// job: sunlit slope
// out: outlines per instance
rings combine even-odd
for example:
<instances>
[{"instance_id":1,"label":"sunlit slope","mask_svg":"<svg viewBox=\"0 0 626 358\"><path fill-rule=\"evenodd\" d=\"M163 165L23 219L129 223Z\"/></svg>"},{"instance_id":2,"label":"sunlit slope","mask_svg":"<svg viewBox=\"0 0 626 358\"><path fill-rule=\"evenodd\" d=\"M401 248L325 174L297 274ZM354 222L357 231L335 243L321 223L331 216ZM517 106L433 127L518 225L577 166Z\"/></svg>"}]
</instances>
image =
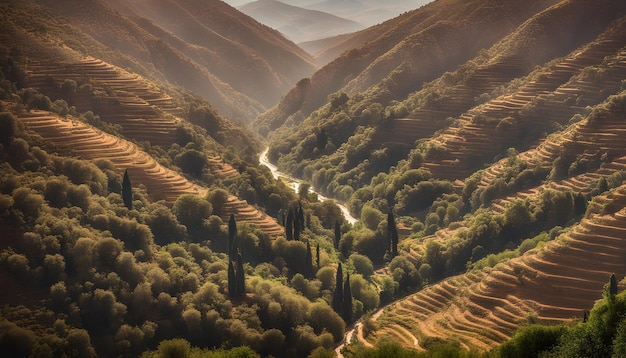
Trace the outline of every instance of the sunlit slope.
<instances>
[{"instance_id":1,"label":"sunlit slope","mask_svg":"<svg viewBox=\"0 0 626 358\"><path fill-rule=\"evenodd\" d=\"M89 57L75 62L64 62L46 61L30 63L26 66L26 76L27 86L34 88L53 98L69 97L69 105L74 106L80 112L93 111L105 122L121 125L123 136L140 141L148 141L153 145L170 146L175 140L176 128L183 110L175 104L171 97L163 93L155 86L137 75L128 72L92 57ZM88 81L90 87L63 90L62 85L67 80L72 80L78 83ZM94 95L94 86L101 88L105 87L109 89L109 93L100 92Z\"/></svg>"},{"instance_id":2,"label":"sunlit slope","mask_svg":"<svg viewBox=\"0 0 626 358\"><path fill-rule=\"evenodd\" d=\"M381 328L369 339L373 342L385 336L412 347L412 342L407 343L407 331L421 339L436 337L446 339L453 337L467 348L489 349L505 341L522 325L533 322L554 323L582 317L584 310L589 310L601 295L603 287L611 273L624 278L626 271L624 246L626 238L626 186L622 185L591 201L584 218L561 236L537 249L532 249L520 257L505 261L492 268L477 270L446 279L400 301L385 311L377 320ZM622 91L593 109L590 116L574 123L536 148L519 154L516 159L532 162L529 167L545 165L563 153L562 149L567 148L567 153L588 163L598 162L600 153L612 153L597 168L529 188L495 201L488 209L496 215L502 214L516 201L536 202L546 191L589 193L597 187L600 180L619 181L626 169L626 153L620 133L626 131L624 120L626 92ZM402 245L404 254L411 262L419 262L426 254L429 243L436 242L450 250L454 241L468 226L470 219L421 239L405 239ZM505 159L493 165L483 172L479 186L485 188L506 177L510 159Z\"/></svg>"},{"instance_id":3,"label":"sunlit slope","mask_svg":"<svg viewBox=\"0 0 626 358\"><path fill-rule=\"evenodd\" d=\"M345 48L350 50L328 64L311 76L311 87L303 94L295 87L277 106L261 117L259 122L273 129L281 126L288 117L300 111L306 116L325 103L328 95L341 90L349 94L366 91L376 85L381 86L374 95L385 102L404 99L411 91L419 90L423 83L436 78L474 57L478 51L491 46L537 12L557 2L555 1L538 1L531 3L518 1L508 2L505 8L492 1L472 1L440 0L358 33L355 38L350 38ZM403 82L387 87L385 79L394 71L405 71L401 77Z\"/></svg>"},{"instance_id":4,"label":"sunlit slope","mask_svg":"<svg viewBox=\"0 0 626 358\"><path fill-rule=\"evenodd\" d=\"M623 207L626 193L626 187L622 186L611 193L608 202L620 201L622 209L614 213L602 214L593 214L567 233L540 249L531 251L523 256L498 265L492 269L452 277L429 287L396 303L386 310L377 321L380 327L369 341L375 341L385 336L398 336L397 331L406 329L421 339L428 337L448 338L455 337L467 348L487 349L498 345L510 337L520 325L535 322L553 323L583 317L583 310L589 310L597 299L601 299L603 287L612 273L619 277L626 275L626 265L623 258L626 253L626 211Z\"/></svg>"},{"instance_id":5,"label":"sunlit slope","mask_svg":"<svg viewBox=\"0 0 626 358\"><path fill-rule=\"evenodd\" d=\"M449 128L431 139L431 143L439 149L436 155L426 159L423 165L436 177L454 180L466 178L483 164L494 160L494 153L500 153L511 147L525 147L533 144L530 140L551 130L550 126L567 124L574 114L584 114L587 106L597 104L609 95L619 91L622 81L626 76L626 52L624 40L626 33L625 22L620 22L596 40L564 57L556 60L531 74L523 84L509 93L499 96L460 115L454 128ZM484 86L494 89L498 82L498 72L508 64L513 67L513 59L495 66L490 66L476 73L469 81L469 87Z\"/></svg>"},{"instance_id":6,"label":"sunlit slope","mask_svg":"<svg viewBox=\"0 0 626 358\"><path fill-rule=\"evenodd\" d=\"M206 195L208 189L193 183L178 173L159 164L154 158L131 142L103 132L71 117L66 119L50 112L38 111L34 111L21 114L19 118L29 129L57 147L61 154L80 157L89 160L109 160L119 171L128 170L133 185L143 185L153 200L164 200L172 204L180 195L187 194ZM274 220L243 201L231 195L223 208L222 215L225 220L232 214L236 215L237 220L254 224L269 235L274 236L282 234L283 230ZM208 166L213 173L223 177L239 175L233 168L223 163L217 158L210 158Z\"/></svg>"},{"instance_id":7,"label":"sunlit slope","mask_svg":"<svg viewBox=\"0 0 626 358\"><path fill-rule=\"evenodd\" d=\"M311 103L308 94L315 92L315 78L334 65L330 64L315 74L309 82L303 81L275 108L260 117L259 129L270 133L271 140L269 157L282 168L313 182L320 188L329 188L326 193L346 201L363 199L351 195L365 186L372 185L372 179L380 173L395 173L411 169L427 169L432 178L452 181L460 189L463 181L475 172L506 156L509 147L521 152L537 146L548 134L568 124L573 117L588 115L588 106L594 106L620 90L624 76L623 51L624 47L626 6L620 2L606 2L599 7L585 1L562 1L530 15L523 23L507 29L502 37L486 48L473 53L472 58L440 73L435 80L425 84L417 73L428 68L428 61L419 66L397 61L397 67L390 71L380 68L385 61L371 62L368 72L377 66L386 77L373 85L367 84L373 77L361 71L338 92L329 95L326 103L309 114L301 109ZM444 24L429 28L429 42L443 46L451 46L445 31L436 33ZM452 53L445 49L428 50L417 36L402 42L403 46L412 43L432 56ZM328 134L329 146L313 151L317 143L310 133L320 133L322 129ZM272 127L280 117L279 112L288 114L286 124L272 132ZM358 54L369 46L353 51L352 68L358 68ZM414 14L429 14L430 5L418 10ZM417 91L401 94L407 87L417 85ZM388 62L400 54L393 52L384 56ZM485 6L482 10L506 11ZM393 207L393 196L388 196L389 205ZM323 168L326 172L322 179L318 174Z\"/></svg>"}]
</instances>

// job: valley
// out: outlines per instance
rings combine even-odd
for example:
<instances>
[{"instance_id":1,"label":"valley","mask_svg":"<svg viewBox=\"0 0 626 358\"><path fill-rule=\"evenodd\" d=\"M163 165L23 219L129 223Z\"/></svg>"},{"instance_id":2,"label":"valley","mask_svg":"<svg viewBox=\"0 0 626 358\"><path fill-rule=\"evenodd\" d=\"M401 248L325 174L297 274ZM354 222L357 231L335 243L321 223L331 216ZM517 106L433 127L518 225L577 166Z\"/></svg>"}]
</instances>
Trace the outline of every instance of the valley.
<instances>
[{"instance_id":1,"label":"valley","mask_svg":"<svg viewBox=\"0 0 626 358\"><path fill-rule=\"evenodd\" d=\"M0 281L7 290L0 297L0 351L10 356L151 357L528 357L620 357L626 355L626 112L626 6L623 1L559 0L438 0L430 2L314 1L223 2L219 0L77 1L24 0L0 3Z\"/></svg>"}]
</instances>

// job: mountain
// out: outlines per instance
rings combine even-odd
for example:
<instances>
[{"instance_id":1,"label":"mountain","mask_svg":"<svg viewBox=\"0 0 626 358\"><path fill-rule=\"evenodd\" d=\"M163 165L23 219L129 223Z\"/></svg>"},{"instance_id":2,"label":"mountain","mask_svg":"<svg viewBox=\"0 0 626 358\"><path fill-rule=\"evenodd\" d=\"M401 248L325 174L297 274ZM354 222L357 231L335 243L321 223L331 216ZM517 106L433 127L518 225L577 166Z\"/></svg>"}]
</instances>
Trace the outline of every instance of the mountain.
<instances>
[{"instance_id":1,"label":"mountain","mask_svg":"<svg viewBox=\"0 0 626 358\"><path fill-rule=\"evenodd\" d=\"M73 1L31 0L0 2L0 282L0 350L6 356L333 356L336 349L346 356L564 356L601 357L626 355L624 321L626 308L626 212L626 4L618 0L439 0L361 31L311 44L329 62L310 76L298 79L298 64L312 65L311 57L270 28L218 1ZM250 126L240 120L254 117L270 103L270 88L278 88L289 77L296 83ZM297 194L286 178L274 178L273 171L259 164L259 152L300 183ZM346 223L338 206L320 195L340 200L360 222ZM338 346L347 335L361 343ZM237 70L244 75L226 82ZM334 5L355 5L349 0Z\"/></svg>"},{"instance_id":2,"label":"mountain","mask_svg":"<svg viewBox=\"0 0 626 358\"><path fill-rule=\"evenodd\" d=\"M391 95L389 99L399 99L420 88L421 84L432 80L474 57L479 50L489 47L518 26L536 11L554 3L550 1L536 2L533 7L523 8L515 3L505 8L487 4L478 5L472 2L460 3L456 1L445 0L432 3L416 11L411 12L360 32L346 41L362 47L355 47L325 66L310 77L310 89L303 95L299 86L290 91L280 103L257 120L273 130L289 117L299 111L306 116L325 103L329 95L340 90L349 94L364 91L383 79L395 70L414 73L409 77L405 76L407 84L394 90L403 92ZM380 87L376 95L381 96L385 91ZM509 9L520 10L514 12Z\"/></svg>"},{"instance_id":3,"label":"mountain","mask_svg":"<svg viewBox=\"0 0 626 358\"><path fill-rule=\"evenodd\" d=\"M175 3L165 1L153 3L149 2L106 2L95 0L91 3L55 2L42 0L38 2L55 14L64 14L69 21L103 45L118 49L117 53L97 53L98 57L117 64L129 63L116 58L121 54L135 58L144 69L141 73L145 75L155 75L188 88L209 100L225 115L248 121L278 98L283 91L315 68L312 59L303 51L276 32L258 23L219 1L201 3L192 1ZM162 10L169 14L170 23L157 24ZM238 23L241 31L231 33L228 29L231 23ZM108 5L117 5L118 11ZM139 11L146 11L146 16L141 15ZM242 72L249 75L240 76Z\"/></svg>"},{"instance_id":4,"label":"mountain","mask_svg":"<svg viewBox=\"0 0 626 358\"><path fill-rule=\"evenodd\" d=\"M286 4L282 2L274 0L260 0L243 5L237 9L260 22L278 30L288 38L297 43L335 36L339 34L350 33L363 29L365 26L357 22L346 19L323 12L314 10L310 10Z\"/></svg>"},{"instance_id":5,"label":"mountain","mask_svg":"<svg viewBox=\"0 0 626 358\"><path fill-rule=\"evenodd\" d=\"M344 0L340 1L327 1L315 2L304 7L334 14L371 26L385 21L407 11L414 10L430 2L429 0L412 1L402 0L379 2L375 1L353 0Z\"/></svg>"},{"instance_id":6,"label":"mountain","mask_svg":"<svg viewBox=\"0 0 626 358\"><path fill-rule=\"evenodd\" d=\"M299 82L273 109L260 116L255 126L270 139L269 158L282 169L310 182L317 190L343 201L376 237L389 239L385 218L392 212L402 237L394 259L388 240L383 243L351 237L342 243L381 264L388 263L380 271L381 277L394 277L408 297L375 314L358 339L369 345L392 340L406 347L430 349L443 340L466 349L490 350L513 337L520 326L536 322L546 324L573 322L580 333L586 326L577 323L598 299L610 297L604 287L613 272L623 290L626 267L621 260L624 222L624 108L626 69L626 4L617 0L601 4L580 0L526 2L520 1L438 1L347 37L347 41L361 37L358 45L324 66L310 78ZM616 345L608 337L601 349Z\"/></svg>"},{"instance_id":7,"label":"mountain","mask_svg":"<svg viewBox=\"0 0 626 358\"><path fill-rule=\"evenodd\" d=\"M303 9L329 14L361 24L361 26L372 26L399 15L404 12L416 9L432 1L430 0L411 1L409 0L398 0L381 2L375 1L353 0L329 1L305 0L283 0L281 3L298 8L302 14ZM228 0L227 3L240 9L245 13L250 14L258 20L280 30L280 26L285 20L275 17L269 12L262 14L250 13L245 8L249 6L259 7L260 3L269 2L264 0L255 2L234 0ZM312 33L308 40L301 41L309 41L322 36L314 37ZM346 32L342 30L332 31L336 34ZM328 33L330 29L324 29L323 33ZM309 14L315 13L305 12Z\"/></svg>"}]
</instances>

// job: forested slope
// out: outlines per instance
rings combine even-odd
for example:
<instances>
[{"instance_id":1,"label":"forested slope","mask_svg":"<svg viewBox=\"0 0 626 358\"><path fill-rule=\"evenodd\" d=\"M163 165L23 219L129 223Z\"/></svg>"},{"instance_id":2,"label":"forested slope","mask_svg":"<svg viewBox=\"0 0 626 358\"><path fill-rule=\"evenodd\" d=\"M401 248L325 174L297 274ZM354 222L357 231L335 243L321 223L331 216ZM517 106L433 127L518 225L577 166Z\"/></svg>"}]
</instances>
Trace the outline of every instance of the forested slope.
<instances>
[{"instance_id":1,"label":"forested slope","mask_svg":"<svg viewBox=\"0 0 626 358\"><path fill-rule=\"evenodd\" d=\"M356 251L383 265L376 278L383 287L392 278L404 294L419 291L387 309L366 328L369 342L380 344L388 338L412 348L415 336L427 349L444 339L467 349L488 350L511 338L519 327L530 322L554 323L579 318L602 296L602 289L612 272L619 282L626 275L622 252L615 251L621 238L623 168L623 137L626 28L626 5L616 1L602 2L580 1L536 2L524 12L512 10L521 3L481 2L481 6L439 1L378 26L413 24L411 35L402 34L402 26L393 26L383 35L343 55L294 88L276 107L259 117L258 128L271 139L269 155L282 169L310 181L319 190L347 202L350 210L362 219L362 226L342 239L338 247L347 254ZM386 215L394 214L401 238L396 257ZM444 6L455 20L452 24L437 16L438 6ZM488 39L476 34L486 28L493 37ZM387 291L381 290L381 301L386 299ZM387 48L376 42L385 38Z\"/></svg>"}]
</instances>

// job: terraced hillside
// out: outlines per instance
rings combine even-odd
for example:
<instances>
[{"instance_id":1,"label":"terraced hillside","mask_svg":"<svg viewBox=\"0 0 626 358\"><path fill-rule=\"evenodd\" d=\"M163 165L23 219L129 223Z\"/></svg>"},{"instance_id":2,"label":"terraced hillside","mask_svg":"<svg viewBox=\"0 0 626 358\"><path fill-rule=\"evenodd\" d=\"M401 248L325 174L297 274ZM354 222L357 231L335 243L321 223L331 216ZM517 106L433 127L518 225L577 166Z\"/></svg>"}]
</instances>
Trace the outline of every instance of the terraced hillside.
<instances>
[{"instance_id":1,"label":"terraced hillside","mask_svg":"<svg viewBox=\"0 0 626 358\"><path fill-rule=\"evenodd\" d=\"M148 141L152 144L168 147L173 143L176 127L179 121L178 116L182 115L182 109L174 103L171 97L162 92L152 84L137 75L92 57L87 57L75 62L63 61L48 61L28 64L25 69L27 85L36 89L53 99L62 98L68 99L69 105L76 107L79 112L91 111L100 116L101 120L122 126L122 135L138 141ZM77 88L63 87L66 80L71 80L81 86Z\"/></svg>"},{"instance_id":2,"label":"terraced hillside","mask_svg":"<svg viewBox=\"0 0 626 358\"><path fill-rule=\"evenodd\" d=\"M460 115L455 126L432 138L430 143L438 149L437 154L430 157L422 165L430 171L434 177L452 180L466 178L484 163L492 162L494 153L499 153L510 147L527 147L533 143L527 143L528 134L550 131L549 125L566 124L576 114L584 114L587 106L596 104L620 90L622 81L626 76L626 51L623 40L626 35L626 24L622 22L603 34L596 40L530 75L525 83L512 92L497 97ZM514 58L477 72L468 82L473 93L488 92L514 78L514 70L504 71L503 68L519 68Z\"/></svg>"},{"instance_id":3,"label":"terraced hillside","mask_svg":"<svg viewBox=\"0 0 626 358\"><path fill-rule=\"evenodd\" d=\"M588 208L586 217L569 231L540 249L529 251L521 257L506 261L491 269L471 272L444 280L402 300L381 314L379 323L382 327L371 341L386 336L410 346L410 336L449 338L456 338L467 348L489 349L510 338L521 324L537 321L548 323L565 321L582 316L582 312L591 308L595 300L601 298L602 288L612 272L621 279L626 275L625 249L626 231L626 185L622 185L603 196L595 197ZM578 192L588 196L600 180L626 171L626 151L621 134L626 132L624 102L626 92L621 92L592 109L588 117L551 136L538 147L519 154L518 158L531 162L530 167L537 165L551 168L553 160L564 152L574 158L585 159L589 166L583 173L552 181L513 194L493 202L489 208L493 213L502 214L513 201L520 199L536 200L547 190ZM467 222L461 222L454 228L446 228L426 238L405 240L402 244L410 261L417 262L425 255L428 243L435 241L443 245L467 226ZM498 180L504 178L508 159L504 159L483 172L479 186L486 187ZM599 154L603 154L608 157L602 161Z\"/></svg>"},{"instance_id":4,"label":"terraced hillside","mask_svg":"<svg viewBox=\"0 0 626 358\"><path fill-rule=\"evenodd\" d=\"M591 308L595 300L602 298L603 288L612 272L622 279L626 274L626 264L623 259L626 255L626 186L620 186L606 197L606 202L619 203L621 209L615 212L594 214L584 220L570 231L538 250L532 250L520 257L500 264L492 269L455 276L428 287L419 292L399 301L386 309L377 321L381 328L367 340L374 342L388 335L401 343L407 340L396 337L407 336L407 331L421 339L428 337L454 338L467 348L487 349L496 346L511 337L519 325L531 322L555 323L582 317L583 311Z\"/></svg>"},{"instance_id":5,"label":"terraced hillside","mask_svg":"<svg viewBox=\"0 0 626 358\"><path fill-rule=\"evenodd\" d=\"M129 141L108 134L72 118L65 119L49 112L39 111L32 111L20 114L19 118L28 128L56 146L64 154L78 156L88 160L109 160L121 171L127 169L134 185L144 185L147 192L154 200L164 200L172 204L180 195L190 193L202 196L206 195L208 189L193 183L178 173L162 166L151 156ZM262 213L243 200L231 195L222 212L223 218L227 219L231 214L235 214L237 221L252 223L271 236L276 236L285 232L274 219ZM214 174L221 176L227 176L238 175L235 169L220 161L218 157L209 158L209 166L210 170L216 169Z\"/></svg>"}]
</instances>

